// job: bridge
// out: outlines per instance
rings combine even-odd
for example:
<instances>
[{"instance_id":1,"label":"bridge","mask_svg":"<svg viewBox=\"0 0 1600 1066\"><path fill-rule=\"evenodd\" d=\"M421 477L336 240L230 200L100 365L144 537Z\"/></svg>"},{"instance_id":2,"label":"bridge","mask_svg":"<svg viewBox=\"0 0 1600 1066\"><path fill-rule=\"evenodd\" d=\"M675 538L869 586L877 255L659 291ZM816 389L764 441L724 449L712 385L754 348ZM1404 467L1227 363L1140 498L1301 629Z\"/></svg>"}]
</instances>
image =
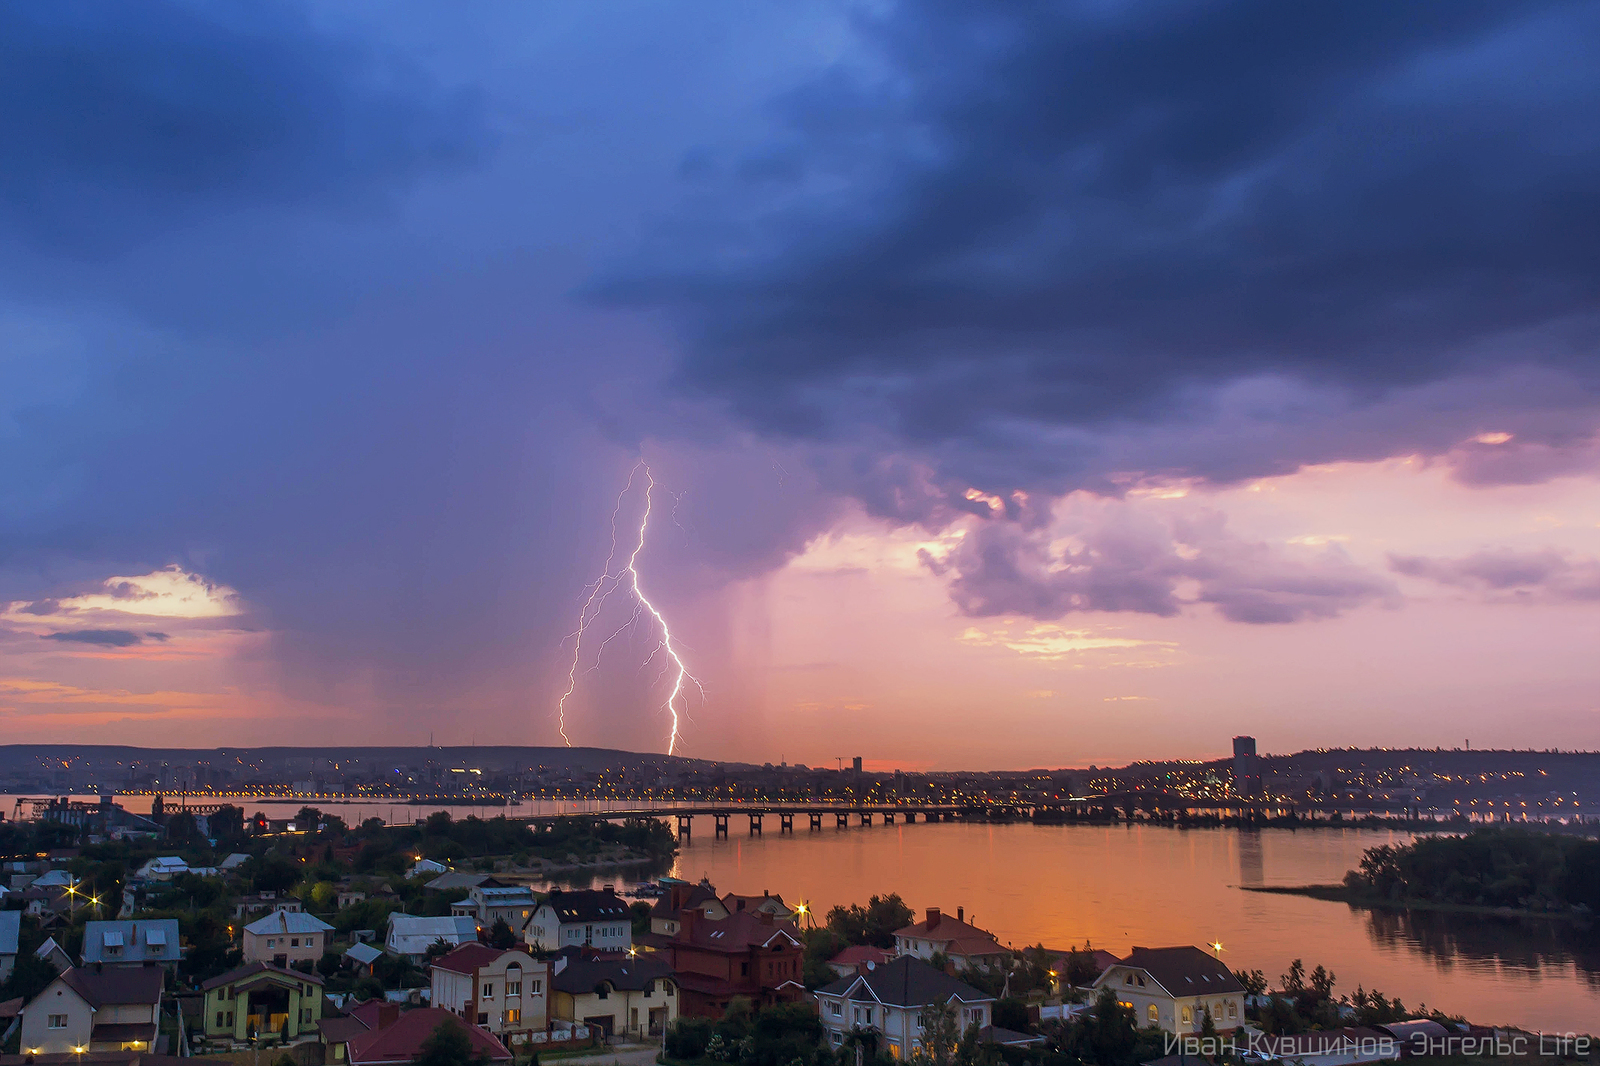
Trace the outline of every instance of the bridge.
<instances>
[{"instance_id":1,"label":"bridge","mask_svg":"<svg viewBox=\"0 0 1600 1066\"><path fill-rule=\"evenodd\" d=\"M715 838L727 838L733 818L746 818L749 836L762 836L767 818L777 818L779 835L795 833L796 819L803 819L809 831L820 831L829 820L836 829L853 824L865 826L915 823L919 817L925 822L952 821L987 817L987 807L946 804L770 804L738 803L717 806L658 806L537 816L521 819L536 828L576 819L597 822L611 822L635 819L675 819L679 840L691 841L693 820L697 817L713 819Z\"/></svg>"}]
</instances>

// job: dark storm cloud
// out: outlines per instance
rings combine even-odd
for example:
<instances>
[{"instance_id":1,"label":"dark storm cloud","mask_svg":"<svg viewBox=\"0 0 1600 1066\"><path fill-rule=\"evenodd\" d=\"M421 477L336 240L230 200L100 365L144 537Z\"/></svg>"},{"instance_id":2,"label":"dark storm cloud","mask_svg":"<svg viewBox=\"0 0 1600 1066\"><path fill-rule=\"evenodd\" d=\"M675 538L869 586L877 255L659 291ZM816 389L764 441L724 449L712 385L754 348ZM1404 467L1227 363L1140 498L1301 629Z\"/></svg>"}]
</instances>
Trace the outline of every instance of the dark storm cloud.
<instances>
[{"instance_id":1,"label":"dark storm cloud","mask_svg":"<svg viewBox=\"0 0 1600 1066\"><path fill-rule=\"evenodd\" d=\"M1455 559L1408 556L1390 556L1390 567L1397 573L1480 594L1488 598L1578 602L1600 601L1600 560L1576 559L1552 550L1532 552L1502 550L1481 552Z\"/></svg>"},{"instance_id":2,"label":"dark storm cloud","mask_svg":"<svg viewBox=\"0 0 1600 1066\"><path fill-rule=\"evenodd\" d=\"M140 644L143 638L137 633L125 630L97 630L58 631L43 635L41 639L70 643L81 643L101 646L124 647Z\"/></svg>"},{"instance_id":3,"label":"dark storm cloud","mask_svg":"<svg viewBox=\"0 0 1600 1066\"><path fill-rule=\"evenodd\" d=\"M951 596L964 613L975 616L1017 614L1048 620L1083 611L1132 612L1171 617L1192 602L1209 604L1230 621L1258 624L1285 623L1333 617L1364 604L1395 602L1393 582L1358 567L1336 548L1294 555L1231 535L1219 515L1203 514L1171 522L1161 522L1120 504L1091 519L1050 530L1026 530L1019 522L986 522L967 533L955 550L940 558L923 551L923 562L950 581Z\"/></svg>"},{"instance_id":4,"label":"dark storm cloud","mask_svg":"<svg viewBox=\"0 0 1600 1066\"><path fill-rule=\"evenodd\" d=\"M1169 434L1165 452L1138 452L1143 467L1232 479L1301 462L1448 447L1480 428L1493 396L1471 411L1417 408L1415 418L1256 448L1249 461L1214 464L1175 428L1216 418L1210 391L1238 381L1288 379L1312 391L1309 403L1270 409L1259 421L1296 426L1303 408L1359 410L1402 392L1533 363L1572 380L1568 394L1593 425L1600 198L1600 4L1564 2L1298 5L1255 0L1171 3L905 4L862 29L883 67L836 74L781 102L788 139L716 165L699 152L691 175L705 196L629 274L608 279L608 295L676 310L692 346L682 377L765 430L870 445L930 455L938 468L967 476L973 451L1016 473L987 487L1091 484L1106 471L1105 437L1145 425Z\"/></svg>"},{"instance_id":5,"label":"dark storm cloud","mask_svg":"<svg viewBox=\"0 0 1600 1066\"><path fill-rule=\"evenodd\" d=\"M105 254L201 211L266 203L352 201L430 165L471 157L482 139L483 121L474 97L443 94L417 72L367 47L316 33L300 9L270 0L242 5L196 5L165 0L133 6L64 0L53 4L6 4L0 8L0 132L7 160L0 172L0 224L47 255Z\"/></svg>"}]
</instances>

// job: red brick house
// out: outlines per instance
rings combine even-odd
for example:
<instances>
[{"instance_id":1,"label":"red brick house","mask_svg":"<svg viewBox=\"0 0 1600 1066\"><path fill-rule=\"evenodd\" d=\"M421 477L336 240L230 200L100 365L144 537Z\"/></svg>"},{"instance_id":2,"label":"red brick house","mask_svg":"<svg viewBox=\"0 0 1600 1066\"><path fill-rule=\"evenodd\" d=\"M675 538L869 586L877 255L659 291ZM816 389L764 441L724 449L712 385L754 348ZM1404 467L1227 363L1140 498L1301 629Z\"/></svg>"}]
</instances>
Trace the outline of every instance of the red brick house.
<instances>
[{"instance_id":1,"label":"red brick house","mask_svg":"<svg viewBox=\"0 0 1600 1066\"><path fill-rule=\"evenodd\" d=\"M802 981L803 949L797 926L766 913L745 911L711 922L692 909L682 911L679 930L663 947L681 992L680 1013L689 1016L720 1017L735 996L746 996L756 1008L799 1000L805 991Z\"/></svg>"}]
</instances>

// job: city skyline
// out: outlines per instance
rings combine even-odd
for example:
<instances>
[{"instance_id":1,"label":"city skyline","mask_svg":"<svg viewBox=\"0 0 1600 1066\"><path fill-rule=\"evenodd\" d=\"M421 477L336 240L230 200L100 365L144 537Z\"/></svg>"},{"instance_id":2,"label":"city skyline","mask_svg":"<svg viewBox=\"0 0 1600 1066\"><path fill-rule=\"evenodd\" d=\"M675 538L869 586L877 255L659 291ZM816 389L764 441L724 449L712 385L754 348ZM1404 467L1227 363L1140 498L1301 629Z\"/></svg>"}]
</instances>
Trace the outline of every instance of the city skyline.
<instances>
[{"instance_id":1,"label":"city skyline","mask_svg":"<svg viewBox=\"0 0 1600 1066\"><path fill-rule=\"evenodd\" d=\"M843 752L912 770L1119 765L1147 756L1222 759L1234 733L1275 752L1340 746L1600 749L1600 286L1589 237L1600 214L1594 8L1560 3L1456 7L1423 20L1378 3L1315 11L1258 3L978 10L936 4L490 6L470 25L426 4L271 3L237 11L173 1L141 10L17 8L0 15L19 64L5 122L13 163L0 188L0 733L7 742L168 745L561 743L675 752L707 760L831 764ZM617 568L638 527L637 570L593 615L595 640L574 646L595 583ZM645 539L640 469L656 493Z\"/></svg>"}]
</instances>

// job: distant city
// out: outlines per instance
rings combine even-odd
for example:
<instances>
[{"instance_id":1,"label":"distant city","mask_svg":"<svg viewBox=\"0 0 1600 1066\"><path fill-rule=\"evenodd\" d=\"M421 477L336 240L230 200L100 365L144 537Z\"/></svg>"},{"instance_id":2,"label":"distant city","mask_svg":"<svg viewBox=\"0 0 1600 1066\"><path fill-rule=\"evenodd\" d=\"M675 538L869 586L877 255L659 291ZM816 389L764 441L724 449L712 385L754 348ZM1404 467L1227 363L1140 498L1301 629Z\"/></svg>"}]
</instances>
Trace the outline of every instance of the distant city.
<instances>
[{"instance_id":1,"label":"distant city","mask_svg":"<svg viewBox=\"0 0 1600 1066\"><path fill-rule=\"evenodd\" d=\"M1116 806L1285 807L1307 811L1351 811L1500 820L1568 821L1600 808L1600 752L1446 749L1322 749L1286 754L1258 754L1254 738L1238 737L1229 759L1139 761L1126 766L989 771L869 771L858 755L829 767L723 762L594 748L509 747L153 749L73 744L0 746L0 791L14 797L0 815L14 819L34 816L30 808L75 795L134 795L368 802L512 807L543 799L624 800L651 802L744 802L925 803L1019 807L1104 803Z\"/></svg>"}]
</instances>

